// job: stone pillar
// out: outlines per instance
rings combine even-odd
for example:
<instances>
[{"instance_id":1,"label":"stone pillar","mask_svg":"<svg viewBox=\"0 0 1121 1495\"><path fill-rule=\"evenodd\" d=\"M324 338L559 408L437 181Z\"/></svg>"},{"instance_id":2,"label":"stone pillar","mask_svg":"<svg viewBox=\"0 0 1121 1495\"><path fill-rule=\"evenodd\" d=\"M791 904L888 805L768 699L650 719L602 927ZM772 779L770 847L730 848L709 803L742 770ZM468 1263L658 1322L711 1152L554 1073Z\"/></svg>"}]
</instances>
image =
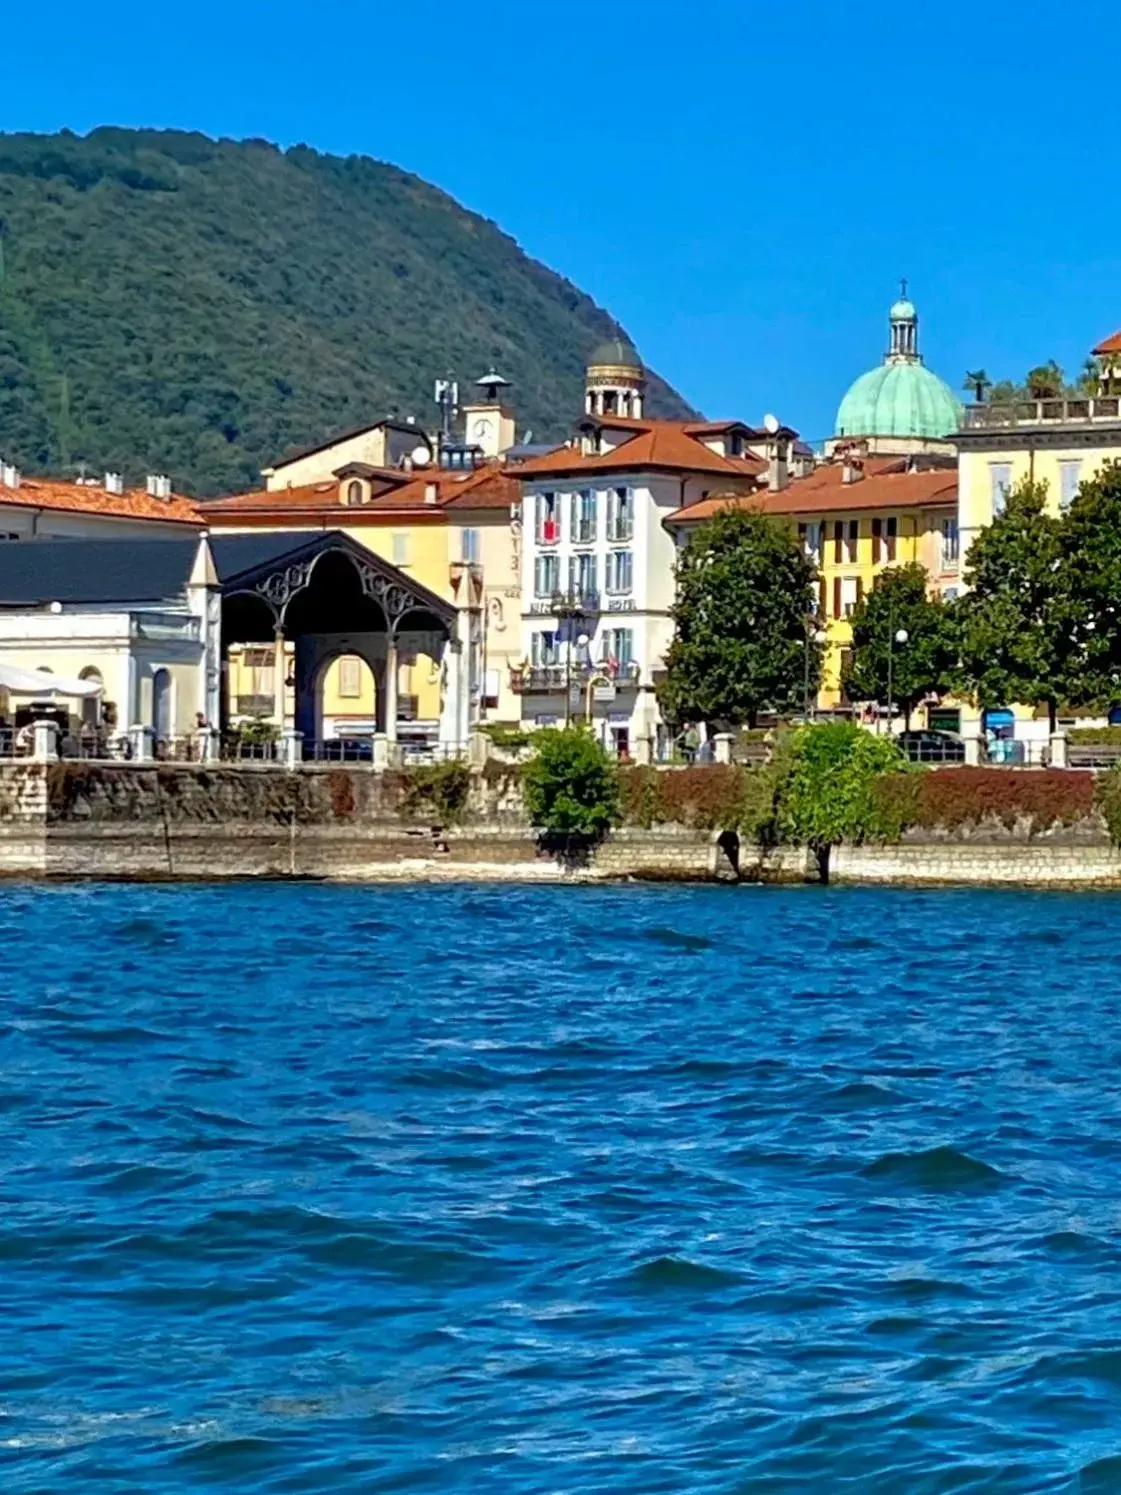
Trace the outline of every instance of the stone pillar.
<instances>
[{"instance_id":1,"label":"stone pillar","mask_svg":"<svg viewBox=\"0 0 1121 1495\"><path fill-rule=\"evenodd\" d=\"M281 758L284 766L290 770L298 768L303 763L303 733L295 729L284 727L281 736Z\"/></svg>"},{"instance_id":2,"label":"stone pillar","mask_svg":"<svg viewBox=\"0 0 1121 1495\"><path fill-rule=\"evenodd\" d=\"M490 740L486 734L478 730L472 730L469 735L468 742L468 763L473 769L481 770L485 765L488 759L490 751Z\"/></svg>"},{"instance_id":3,"label":"stone pillar","mask_svg":"<svg viewBox=\"0 0 1121 1495\"><path fill-rule=\"evenodd\" d=\"M197 751L198 761L205 763L217 762L220 758L221 736L217 728L210 726L199 728L196 734Z\"/></svg>"},{"instance_id":4,"label":"stone pillar","mask_svg":"<svg viewBox=\"0 0 1121 1495\"><path fill-rule=\"evenodd\" d=\"M463 640L465 614L461 611L457 616L456 630L446 647L444 657L446 680L439 727L439 742L446 747L462 746L467 740L466 707L468 693L466 688L467 650Z\"/></svg>"},{"instance_id":5,"label":"stone pillar","mask_svg":"<svg viewBox=\"0 0 1121 1495\"><path fill-rule=\"evenodd\" d=\"M150 762L154 760L154 750L155 732L153 727L142 724L135 724L129 727L129 737L132 753L132 759L136 762Z\"/></svg>"},{"instance_id":6,"label":"stone pillar","mask_svg":"<svg viewBox=\"0 0 1121 1495\"><path fill-rule=\"evenodd\" d=\"M285 706L286 692L286 669L285 642L283 629L277 628L274 639L274 699L273 720L282 734L286 724Z\"/></svg>"},{"instance_id":7,"label":"stone pillar","mask_svg":"<svg viewBox=\"0 0 1121 1495\"><path fill-rule=\"evenodd\" d=\"M633 747L633 759L636 765L643 766L651 765L653 761L653 743L651 737L643 735L636 737Z\"/></svg>"},{"instance_id":8,"label":"stone pillar","mask_svg":"<svg viewBox=\"0 0 1121 1495\"><path fill-rule=\"evenodd\" d=\"M1066 731L1057 731L1050 736L1050 766L1054 768L1065 769L1069 767L1069 740Z\"/></svg>"},{"instance_id":9,"label":"stone pillar","mask_svg":"<svg viewBox=\"0 0 1121 1495\"><path fill-rule=\"evenodd\" d=\"M59 728L54 720L36 720L33 724L33 760L38 763L46 763L56 760L58 753L58 744Z\"/></svg>"},{"instance_id":10,"label":"stone pillar","mask_svg":"<svg viewBox=\"0 0 1121 1495\"><path fill-rule=\"evenodd\" d=\"M386 733L379 732L372 735L372 765L374 770L378 772L385 772L390 766L389 740Z\"/></svg>"},{"instance_id":11,"label":"stone pillar","mask_svg":"<svg viewBox=\"0 0 1121 1495\"><path fill-rule=\"evenodd\" d=\"M976 767L981 765L983 756L982 752L983 740L975 736L967 736L963 738L964 750L964 762L966 766Z\"/></svg>"},{"instance_id":12,"label":"stone pillar","mask_svg":"<svg viewBox=\"0 0 1121 1495\"><path fill-rule=\"evenodd\" d=\"M386 736L392 744L397 741L399 668L396 640L392 636L388 639L384 674L385 702L384 724Z\"/></svg>"},{"instance_id":13,"label":"stone pillar","mask_svg":"<svg viewBox=\"0 0 1121 1495\"><path fill-rule=\"evenodd\" d=\"M718 733L713 736L714 761L718 764L732 764L732 748L733 738L731 733Z\"/></svg>"}]
</instances>

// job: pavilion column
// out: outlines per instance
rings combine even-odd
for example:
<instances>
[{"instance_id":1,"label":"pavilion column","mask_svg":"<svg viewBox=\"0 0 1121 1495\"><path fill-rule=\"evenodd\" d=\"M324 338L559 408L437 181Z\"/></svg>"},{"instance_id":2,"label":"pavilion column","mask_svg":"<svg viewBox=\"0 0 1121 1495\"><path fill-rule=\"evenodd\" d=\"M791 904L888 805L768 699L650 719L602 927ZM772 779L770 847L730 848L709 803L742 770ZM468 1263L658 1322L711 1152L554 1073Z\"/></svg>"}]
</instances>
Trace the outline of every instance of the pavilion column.
<instances>
[{"instance_id":1,"label":"pavilion column","mask_svg":"<svg viewBox=\"0 0 1121 1495\"><path fill-rule=\"evenodd\" d=\"M286 673L285 639L283 628L277 627L274 639L274 704L273 719L279 730L283 731L286 725L285 703L286 695Z\"/></svg>"},{"instance_id":2,"label":"pavilion column","mask_svg":"<svg viewBox=\"0 0 1121 1495\"><path fill-rule=\"evenodd\" d=\"M398 696L399 674L398 651L395 638L391 634L388 639L384 672L384 693L385 697L384 720L384 729L389 743L396 743L398 733Z\"/></svg>"},{"instance_id":3,"label":"pavilion column","mask_svg":"<svg viewBox=\"0 0 1121 1495\"><path fill-rule=\"evenodd\" d=\"M459 747L465 744L468 736L467 715L469 694L467 678L468 660L468 647L464 636L466 632L466 615L462 610L457 613L456 624L445 650L446 680L439 727L439 741L447 747Z\"/></svg>"}]
</instances>

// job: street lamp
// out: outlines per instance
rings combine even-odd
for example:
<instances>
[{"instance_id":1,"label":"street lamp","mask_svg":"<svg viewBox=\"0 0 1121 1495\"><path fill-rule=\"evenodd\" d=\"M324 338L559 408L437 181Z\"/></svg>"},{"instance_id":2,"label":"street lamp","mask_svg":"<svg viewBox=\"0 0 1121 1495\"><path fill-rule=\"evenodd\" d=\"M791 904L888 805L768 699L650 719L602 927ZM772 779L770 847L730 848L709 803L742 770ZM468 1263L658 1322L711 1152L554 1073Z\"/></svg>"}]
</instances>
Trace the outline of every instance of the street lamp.
<instances>
[{"instance_id":1,"label":"street lamp","mask_svg":"<svg viewBox=\"0 0 1121 1495\"><path fill-rule=\"evenodd\" d=\"M903 647L908 641L909 636L906 629L901 628L893 632L889 630L888 647L888 700L887 704L888 716L888 735L892 737L894 723L892 677L893 673L893 643Z\"/></svg>"}]
</instances>

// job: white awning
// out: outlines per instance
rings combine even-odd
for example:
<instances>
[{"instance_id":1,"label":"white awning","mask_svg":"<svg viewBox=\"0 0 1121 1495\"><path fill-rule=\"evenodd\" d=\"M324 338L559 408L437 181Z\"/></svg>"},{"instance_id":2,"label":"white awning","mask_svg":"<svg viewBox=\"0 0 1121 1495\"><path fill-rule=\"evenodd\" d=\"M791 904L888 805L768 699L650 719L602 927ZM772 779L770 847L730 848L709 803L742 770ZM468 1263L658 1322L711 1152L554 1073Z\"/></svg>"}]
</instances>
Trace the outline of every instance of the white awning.
<instances>
[{"instance_id":1,"label":"white awning","mask_svg":"<svg viewBox=\"0 0 1121 1495\"><path fill-rule=\"evenodd\" d=\"M0 662L0 689L15 695L31 697L35 699L46 699L59 696L85 698L100 695L104 687L100 681L75 679L40 670L31 670Z\"/></svg>"}]
</instances>

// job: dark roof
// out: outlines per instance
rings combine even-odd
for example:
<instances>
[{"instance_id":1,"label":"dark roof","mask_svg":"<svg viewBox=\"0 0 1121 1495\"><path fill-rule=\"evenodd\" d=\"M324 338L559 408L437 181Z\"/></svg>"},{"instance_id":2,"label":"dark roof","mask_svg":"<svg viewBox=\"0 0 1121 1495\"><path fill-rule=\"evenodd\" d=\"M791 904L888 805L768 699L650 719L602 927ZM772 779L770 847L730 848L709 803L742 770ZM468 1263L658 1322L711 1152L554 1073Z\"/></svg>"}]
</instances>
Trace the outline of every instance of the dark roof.
<instances>
[{"instance_id":1,"label":"dark roof","mask_svg":"<svg viewBox=\"0 0 1121 1495\"><path fill-rule=\"evenodd\" d=\"M98 604L166 602L182 598L198 549L198 537L192 535L182 538L88 540L70 539L11 542L0 546L0 607L43 606L52 602Z\"/></svg>"}]
</instances>

